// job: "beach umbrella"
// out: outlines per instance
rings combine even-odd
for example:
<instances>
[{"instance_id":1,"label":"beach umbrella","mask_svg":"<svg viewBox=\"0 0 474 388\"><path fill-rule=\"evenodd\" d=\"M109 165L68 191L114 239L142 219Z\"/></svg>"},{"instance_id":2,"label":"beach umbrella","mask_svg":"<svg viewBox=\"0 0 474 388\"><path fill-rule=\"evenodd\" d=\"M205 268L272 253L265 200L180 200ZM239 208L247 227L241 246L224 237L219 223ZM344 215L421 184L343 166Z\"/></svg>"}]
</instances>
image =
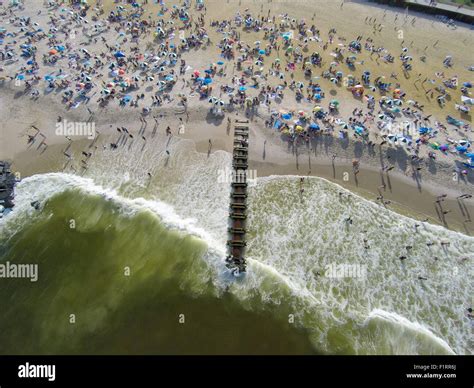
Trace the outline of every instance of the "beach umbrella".
<instances>
[{"instance_id":1,"label":"beach umbrella","mask_svg":"<svg viewBox=\"0 0 474 388\"><path fill-rule=\"evenodd\" d=\"M224 65L224 62L222 61L218 61L217 64L220 65Z\"/></svg>"},{"instance_id":2,"label":"beach umbrella","mask_svg":"<svg viewBox=\"0 0 474 388\"><path fill-rule=\"evenodd\" d=\"M18 74L16 78L16 79L20 80L24 80L25 78L24 74Z\"/></svg>"},{"instance_id":3,"label":"beach umbrella","mask_svg":"<svg viewBox=\"0 0 474 388\"><path fill-rule=\"evenodd\" d=\"M240 86L239 89L239 91L244 91L248 89L244 86Z\"/></svg>"},{"instance_id":4,"label":"beach umbrella","mask_svg":"<svg viewBox=\"0 0 474 388\"><path fill-rule=\"evenodd\" d=\"M132 99L133 98L129 95L125 95L122 99L123 101L127 103L131 101Z\"/></svg>"},{"instance_id":5,"label":"beach umbrella","mask_svg":"<svg viewBox=\"0 0 474 388\"><path fill-rule=\"evenodd\" d=\"M318 130L320 129L319 125L315 123L311 123L309 126L310 129L314 130Z\"/></svg>"},{"instance_id":6,"label":"beach umbrella","mask_svg":"<svg viewBox=\"0 0 474 388\"><path fill-rule=\"evenodd\" d=\"M360 126L355 126L354 129L357 134L362 135L363 131L364 133L364 128Z\"/></svg>"},{"instance_id":7,"label":"beach umbrella","mask_svg":"<svg viewBox=\"0 0 474 388\"><path fill-rule=\"evenodd\" d=\"M445 144L444 144L440 146L439 149L440 150L443 152L445 152L449 150L449 145Z\"/></svg>"},{"instance_id":8,"label":"beach umbrella","mask_svg":"<svg viewBox=\"0 0 474 388\"><path fill-rule=\"evenodd\" d=\"M286 113L282 115L282 118L286 120L290 120L292 117L293 116L289 113Z\"/></svg>"},{"instance_id":9,"label":"beach umbrella","mask_svg":"<svg viewBox=\"0 0 474 388\"><path fill-rule=\"evenodd\" d=\"M266 53L265 50L261 49L260 48L259 53L260 55L264 55Z\"/></svg>"},{"instance_id":10,"label":"beach umbrella","mask_svg":"<svg viewBox=\"0 0 474 388\"><path fill-rule=\"evenodd\" d=\"M54 79L54 77L50 75L47 75L43 78L47 81L53 81Z\"/></svg>"},{"instance_id":11,"label":"beach umbrella","mask_svg":"<svg viewBox=\"0 0 474 388\"><path fill-rule=\"evenodd\" d=\"M213 82L211 78L205 78L204 81L205 84L207 85L212 83Z\"/></svg>"},{"instance_id":12,"label":"beach umbrella","mask_svg":"<svg viewBox=\"0 0 474 388\"><path fill-rule=\"evenodd\" d=\"M334 99L330 101L330 103L336 106L340 106L338 105L340 104L338 100Z\"/></svg>"},{"instance_id":13,"label":"beach umbrella","mask_svg":"<svg viewBox=\"0 0 474 388\"><path fill-rule=\"evenodd\" d=\"M57 46L56 45L56 49L61 52L63 52L65 49L65 47L61 45Z\"/></svg>"},{"instance_id":14,"label":"beach umbrella","mask_svg":"<svg viewBox=\"0 0 474 388\"><path fill-rule=\"evenodd\" d=\"M312 111L314 112L318 112L322 110L322 107L320 106L315 106Z\"/></svg>"},{"instance_id":15,"label":"beach umbrella","mask_svg":"<svg viewBox=\"0 0 474 388\"><path fill-rule=\"evenodd\" d=\"M467 152L467 147L463 146L457 146L456 149L459 153L463 153Z\"/></svg>"},{"instance_id":16,"label":"beach umbrella","mask_svg":"<svg viewBox=\"0 0 474 388\"><path fill-rule=\"evenodd\" d=\"M465 82L464 81L463 86L468 88L472 88L472 84L469 82Z\"/></svg>"},{"instance_id":17,"label":"beach umbrella","mask_svg":"<svg viewBox=\"0 0 474 388\"><path fill-rule=\"evenodd\" d=\"M118 51L114 53L114 56L117 58L122 58L126 56L122 51Z\"/></svg>"},{"instance_id":18,"label":"beach umbrella","mask_svg":"<svg viewBox=\"0 0 474 388\"><path fill-rule=\"evenodd\" d=\"M52 49L49 51L49 55L55 55L59 52L55 49Z\"/></svg>"}]
</instances>

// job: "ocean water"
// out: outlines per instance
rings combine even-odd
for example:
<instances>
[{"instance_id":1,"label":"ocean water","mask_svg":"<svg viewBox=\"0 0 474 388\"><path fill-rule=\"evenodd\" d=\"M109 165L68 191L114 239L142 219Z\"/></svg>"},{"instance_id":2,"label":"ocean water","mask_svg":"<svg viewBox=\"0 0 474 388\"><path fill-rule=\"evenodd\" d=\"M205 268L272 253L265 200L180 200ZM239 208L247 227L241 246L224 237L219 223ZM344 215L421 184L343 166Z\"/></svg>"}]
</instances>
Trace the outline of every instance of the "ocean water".
<instances>
[{"instance_id":1,"label":"ocean water","mask_svg":"<svg viewBox=\"0 0 474 388\"><path fill-rule=\"evenodd\" d=\"M224 266L227 219L230 185L219 181L219 172L231 166L231 155L219 151L208 156L195 152L192 142L159 139L140 152L129 152L139 144L124 145L120 150L97 153L84 177L61 173L37 175L25 179L17 186L16 210L0 222L0 261L39 264L39 279L35 284L24 279L0 279L0 353L126 354L472 354L471 324L464 311L473 304L472 261L474 257L474 239L427 223L415 228L416 221L383 208L323 179L275 176L257 179L249 188L248 253L248 272L244 277L234 278ZM335 268L357 270L330 277L329 269ZM29 204L35 199L41 203L40 211ZM443 248L440 241L451 243Z\"/></svg>"}]
</instances>

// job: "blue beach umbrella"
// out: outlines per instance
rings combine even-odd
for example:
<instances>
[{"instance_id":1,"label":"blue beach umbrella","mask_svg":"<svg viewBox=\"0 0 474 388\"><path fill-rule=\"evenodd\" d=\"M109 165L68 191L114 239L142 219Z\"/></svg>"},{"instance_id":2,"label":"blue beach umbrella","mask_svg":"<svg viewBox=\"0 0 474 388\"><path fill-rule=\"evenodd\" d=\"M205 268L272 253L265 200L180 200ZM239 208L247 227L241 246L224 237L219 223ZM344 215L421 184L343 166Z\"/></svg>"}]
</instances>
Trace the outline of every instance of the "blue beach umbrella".
<instances>
[{"instance_id":1,"label":"blue beach umbrella","mask_svg":"<svg viewBox=\"0 0 474 388\"><path fill-rule=\"evenodd\" d=\"M118 51L114 53L114 56L117 58L121 58L125 57L125 55L122 51Z\"/></svg>"}]
</instances>

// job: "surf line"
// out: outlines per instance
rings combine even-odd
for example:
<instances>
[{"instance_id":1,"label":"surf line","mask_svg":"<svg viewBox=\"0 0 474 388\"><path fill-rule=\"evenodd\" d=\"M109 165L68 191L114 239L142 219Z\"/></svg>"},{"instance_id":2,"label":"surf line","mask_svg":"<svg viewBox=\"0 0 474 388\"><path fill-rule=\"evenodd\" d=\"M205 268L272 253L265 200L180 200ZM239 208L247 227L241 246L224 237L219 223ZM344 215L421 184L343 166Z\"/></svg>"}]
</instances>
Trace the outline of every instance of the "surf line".
<instances>
[{"instance_id":1,"label":"surf line","mask_svg":"<svg viewBox=\"0 0 474 388\"><path fill-rule=\"evenodd\" d=\"M234 131L233 160L232 164L233 170L231 186L229 220L229 229L228 227L229 239L227 243L229 250L229 254L226 259L227 266L232 272L236 276L246 272L246 261L244 257L245 253L246 241L245 237L246 233L245 225L247 216L246 215L247 206L246 203L248 181L247 183L248 160L248 147L249 131L248 120L243 121L235 120Z\"/></svg>"}]
</instances>

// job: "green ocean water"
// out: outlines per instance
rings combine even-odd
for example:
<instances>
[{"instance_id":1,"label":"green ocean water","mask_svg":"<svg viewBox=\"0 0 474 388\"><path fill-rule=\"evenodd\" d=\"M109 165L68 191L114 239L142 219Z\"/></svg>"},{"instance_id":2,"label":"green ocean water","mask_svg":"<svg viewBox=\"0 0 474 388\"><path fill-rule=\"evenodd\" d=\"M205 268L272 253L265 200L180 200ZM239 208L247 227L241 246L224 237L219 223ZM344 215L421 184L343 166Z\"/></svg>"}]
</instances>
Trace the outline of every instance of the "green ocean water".
<instances>
[{"instance_id":1,"label":"green ocean water","mask_svg":"<svg viewBox=\"0 0 474 388\"><path fill-rule=\"evenodd\" d=\"M207 245L198 238L167 229L152 212L145 210L125 216L116 204L99 196L72 190L60 194L51 199L41 211L41 216L36 217L11 238L1 240L1 260L16 263L37 263L39 267L39 279L35 284L26 279L0 279L0 298L2 305L0 320L0 348L2 354L209 354L314 353L313 349L305 333L274 317L269 311L250 311L245 309L232 294L222 290L218 292L212 284L210 270L202 259ZM76 229L69 228L71 219L75 219ZM70 324L70 314L75 314L75 324ZM126 267L130 269L130 276L125 276Z\"/></svg>"},{"instance_id":2,"label":"green ocean water","mask_svg":"<svg viewBox=\"0 0 474 388\"><path fill-rule=\"evenodd\" d=\"M142 153L106 152L93 160L85 177L61 173L37 175L25 179L17 186L16 209L0 222L0 262L38 264L39 278L35 284L26 279L0 279L0 354L454 354L472 354L471 323L464 313L472 302L473 288L472 279L473 238L428 224L415 228L416 221L392 212L346 191L339 186L319 178L306 179L304 195L300 195L299 177L261 177L249 187L248 273L237 279L224 266L229 191L229 183L218 181L219 172L231 164L230 154L218 151L209 157L194 152L187 143L170 144L171 159L163 153L164 143L158 143ZM364 269L364 277L330 277L327 272L330 265L355 265ZM408 245L414 246L404 263L398 259ZM35 199L41 203L37 211L29 203ZM449 247L439 247L439 241L450 241ZM350 227L344 220L350 216L354 222ZM433 241L438 245L428 248L427 243Z\"/></svg>"}]
</instances>

